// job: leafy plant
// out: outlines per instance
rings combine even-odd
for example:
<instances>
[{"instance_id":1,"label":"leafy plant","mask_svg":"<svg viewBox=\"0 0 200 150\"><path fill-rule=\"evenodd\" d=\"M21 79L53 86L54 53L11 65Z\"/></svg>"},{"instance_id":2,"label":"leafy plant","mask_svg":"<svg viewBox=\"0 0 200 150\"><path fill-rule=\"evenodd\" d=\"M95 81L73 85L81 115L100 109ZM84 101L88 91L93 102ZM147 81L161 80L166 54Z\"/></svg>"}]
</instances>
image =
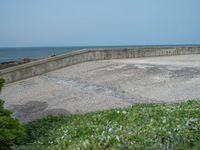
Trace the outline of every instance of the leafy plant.
<instances>
[{"instance_id":1,"label":"leafy plant","mask_svg":"<svg viewBox=\"0 0 200 150\"><path fill-rule=\"evenodd\" d=\"M5 80L1 78L0 79L0 93L1 91L1 90L5 82Z\"/></svg>"}]
</instances>

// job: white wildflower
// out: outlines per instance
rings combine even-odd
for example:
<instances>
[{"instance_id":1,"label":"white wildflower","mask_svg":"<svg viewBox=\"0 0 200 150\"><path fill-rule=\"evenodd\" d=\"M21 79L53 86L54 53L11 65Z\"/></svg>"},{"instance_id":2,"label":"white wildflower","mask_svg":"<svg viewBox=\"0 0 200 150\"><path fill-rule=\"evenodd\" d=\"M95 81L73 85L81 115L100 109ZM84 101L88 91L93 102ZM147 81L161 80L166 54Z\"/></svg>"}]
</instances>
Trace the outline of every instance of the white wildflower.
<instances>
[{"instance_id":1,"label":"white wildflower","mask_svg":"<svg viewBox=\"0 0 200 150\"><path fill-rule=\"evenodd\" d=\"M167 121L166 117L163 117L162 120L163 123L166 123Z\"/></svg>"},{"instance_id":2,"label":"white wildflower","mask_svg":"<svg viewBox=\"0 0 200 150\"><path fill-rule=\"evenodd\" d=\"M118 136L116 136L116 139L119 143L120 141L120 137Z\"/></svg>"},{"instance_id":3,"label":"white wildflower","mask_svg":"<svg viewBox=\"0 0 200 150\"><path fill-rule=\"evenodd\" d=\"M88 147L86 146L90 144L89 140L85 140L83 143L83 146L86 147Z\"/></svg>"},{"instance_id":4,"label":"white wildflower","mask_svg":"<svg viewBox=\"0 0 200 150\"><path fill-rule=\"evenodd\" d=\"M122 114L127 114L127 112L126 111L122 111Z\"/></svg>"},{"instance_id":5,"label":"white wildflower","mask_svg":"<svg viewBox=\"0 0 200 150\"><path fill-rule=\"evenodd\" d=\"M108 128L110 129L107 131L112 132L112 128Z\"/></svg>"}]
</instances>

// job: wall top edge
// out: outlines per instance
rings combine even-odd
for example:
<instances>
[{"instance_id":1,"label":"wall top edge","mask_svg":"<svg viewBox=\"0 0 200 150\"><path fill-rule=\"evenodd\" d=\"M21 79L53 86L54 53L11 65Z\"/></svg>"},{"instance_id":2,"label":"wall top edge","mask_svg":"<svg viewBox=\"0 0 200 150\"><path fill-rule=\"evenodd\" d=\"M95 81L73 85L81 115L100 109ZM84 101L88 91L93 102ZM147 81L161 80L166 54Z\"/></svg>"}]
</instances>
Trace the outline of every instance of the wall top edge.
<instances>
[{"instance_id":1,"label":"wall top edge","mask_svg":"<svg viewBox=\"0 0 200 150\"><path fill-rule=\"evenodd\" d=\"M82 49L77 51L71 52L70 52L63 54L48 58L45 58L40 60L34 61L29 63L16 66L15 66L0 70L0 75L5 73L21 69L25 69L24 68L33 66L47 63L53 61L54 61L65 58L72 56L78 55L90 52L94 52L112 50L112 51L123 50L131 50L135 51L140 50L146 50L167 49L173 49L190 48L200 48L200 45L194 46L158 46L140 47L118 48L96 48Z\"/></svg>"}]
</instances>

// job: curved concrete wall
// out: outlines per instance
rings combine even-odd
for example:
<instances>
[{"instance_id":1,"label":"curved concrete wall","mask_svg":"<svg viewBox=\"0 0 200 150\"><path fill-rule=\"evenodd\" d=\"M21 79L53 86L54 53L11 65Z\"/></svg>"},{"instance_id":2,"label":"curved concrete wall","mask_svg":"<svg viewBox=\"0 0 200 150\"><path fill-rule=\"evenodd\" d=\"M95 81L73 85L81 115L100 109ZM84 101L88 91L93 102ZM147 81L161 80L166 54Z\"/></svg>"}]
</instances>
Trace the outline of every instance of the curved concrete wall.
<instances>
[{"instance_id":1,"label":"curved concrete wall","mask_svg":"<svg viewBox=\"0 0 200 150\"><path fill-rule=\"evenodd\" d=\"M147 57L164 56L181 55L196 54L200 54L200 46L172 46L168 47L162 46L164 47L160 47L138 48L115 48L89 49L85 49L78 51L65 54L41 60L36 61L21 65L1 70L0 71L0 78L4 78L6 81L6 83L9 83L24 79L45 73L61 68L72 65L84 62L91 61L99 60L120 59L130 58Z\"/></svg>"}]
</instances>

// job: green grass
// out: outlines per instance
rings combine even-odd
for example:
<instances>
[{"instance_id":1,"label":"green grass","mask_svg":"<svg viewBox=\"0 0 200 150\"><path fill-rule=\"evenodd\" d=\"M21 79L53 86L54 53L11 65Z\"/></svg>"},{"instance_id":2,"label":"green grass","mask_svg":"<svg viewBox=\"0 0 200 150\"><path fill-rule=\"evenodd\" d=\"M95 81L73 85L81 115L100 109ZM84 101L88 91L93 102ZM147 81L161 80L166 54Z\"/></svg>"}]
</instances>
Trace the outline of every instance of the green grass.
<instances>
[{"instance_id":1,"label":"green grass","mask_svg":"<svg viewBox=\"0 0 200 150\"><path fill-rule=\"evenodd\" d=\"M53 149L51 150L58 149L200 149L200 100L191 100L183 103L167 104L137 104L125 109L116 109L82 115L75 115L63 117L49 117L29 123L25 127L27 131L26 139L24 144L17 148L20 149Z\"/></svg>"}]
</instances>

